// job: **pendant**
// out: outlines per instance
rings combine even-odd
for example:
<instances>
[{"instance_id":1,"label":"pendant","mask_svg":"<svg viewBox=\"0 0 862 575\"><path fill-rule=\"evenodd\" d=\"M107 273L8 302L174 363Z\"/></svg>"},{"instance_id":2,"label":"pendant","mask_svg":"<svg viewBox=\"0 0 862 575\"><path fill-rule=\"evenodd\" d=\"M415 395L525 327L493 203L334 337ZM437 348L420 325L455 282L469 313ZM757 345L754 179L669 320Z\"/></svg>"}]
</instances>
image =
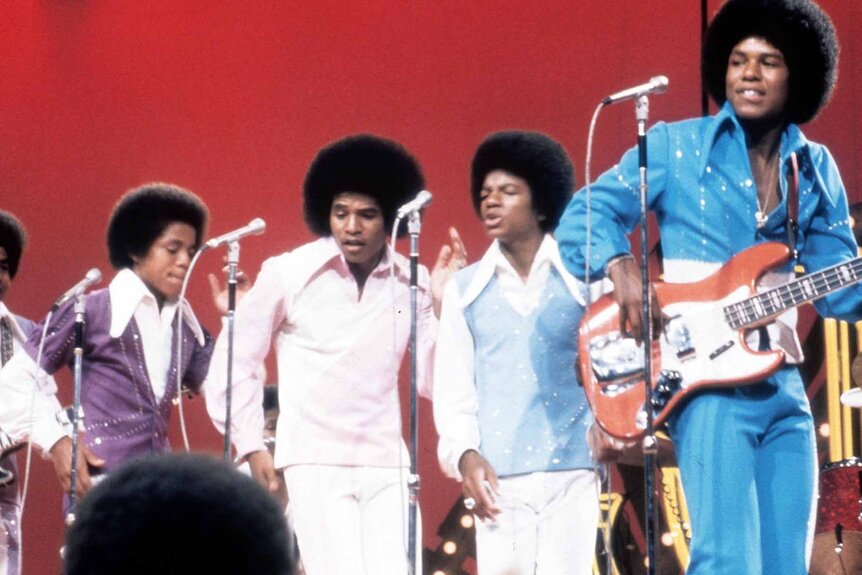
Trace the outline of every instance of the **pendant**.
<instances>
[{"instance_id":1,"label":"pendant","mask_svg":"<svg viewBox=\"0 0 862 575\"><path fill-rule=\"evenodd\" d=\"M762 228L766 225L768 218L762 211L758 210L755 214L756 224L758 229Z\"/></svg>"}]
</instances>

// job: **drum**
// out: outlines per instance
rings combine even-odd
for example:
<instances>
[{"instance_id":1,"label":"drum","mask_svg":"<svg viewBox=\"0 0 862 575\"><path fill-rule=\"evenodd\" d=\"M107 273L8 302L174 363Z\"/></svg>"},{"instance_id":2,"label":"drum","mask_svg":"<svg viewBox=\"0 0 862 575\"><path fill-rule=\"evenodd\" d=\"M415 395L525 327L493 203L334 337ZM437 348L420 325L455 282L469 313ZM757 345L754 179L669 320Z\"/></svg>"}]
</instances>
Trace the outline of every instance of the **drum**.
<instances>
[{"instance_id":1,"label":"drum","mask_svg":"<svg viewBox=\"0 0 862 575\"><path fill-rule=\"evenodd\" d=\"M810 570L810 575L838 575L862 573L862 460L853 458L828 464L822 468L820 476L820 489L815 539Z\"/></svg>"}]
</instances>

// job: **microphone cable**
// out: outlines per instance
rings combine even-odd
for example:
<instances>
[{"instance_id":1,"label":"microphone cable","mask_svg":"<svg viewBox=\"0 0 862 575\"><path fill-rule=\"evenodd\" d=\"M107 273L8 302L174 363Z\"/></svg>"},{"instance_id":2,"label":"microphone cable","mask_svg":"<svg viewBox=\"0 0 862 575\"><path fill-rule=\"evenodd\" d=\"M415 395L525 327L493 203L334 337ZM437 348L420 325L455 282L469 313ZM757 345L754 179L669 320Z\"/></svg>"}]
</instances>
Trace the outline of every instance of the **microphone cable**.
<instances>
[{"instance_id":1,"label":"microphone cable","mask_svg":"<svg viewBox=\"0 0 862 575\"><path fill-rule=\"evenodd\" d=\"M594 299L594 291L597 298L601 291L601 284L593 285L590 272L591 254L591 167L595 128L597 124L598 116L605 105L603 101L597 106L592 115L589 127L586 148L585 164L586 222L586 243L584 247L585 259L584 271L585 295L584 324L586 328L585 333L580 335L590 339L590 306ZM612 533L611 523L612 515L611 495L612 491L612 480L610 471L605 465L594 460L594 471L598 479L596 486L599 504L602 541L606 558L606 574L611 575L613 562ZM579 360L587 359L588 373L592 373L592 362L589 352L586 357ZM601 505L601 496L604 492L606 500L606 506ZM594 418L593 425L598 425Z\"/></svg>"},{"instance_id":2,"label":"microphone cable","mask_svg":"<svg viewBox=\"0 0 862 575\"><path fill-rule=\"evenodd\" d=\"M201 255L205 250L197 249L189 265L188 271L185 274L177 304L176 317L177 321L175 329L176 357L176 393L175 402L178 408L179 419L184 448L186 452L190 452L190 447L184 413L184 406L182 398L182 380L183 376L182 361L182 329L184 318L184 314L187 303L185 296L190 278L195 267ZM229 433L228 429L225 433Z\"/></svg>"},{"instance_id":3,"label":"microphone cable","mask_svg":"<svg viewBox=\"0 0 862 575\"><path fill-rule=\"evenodd\" d=\"M35 406L36 393L43 387L48 374L41 367L41 360L48 329L54 311L50 309L44 321L37 352L35 363L35 375L36 381L31 394L26 453L20 508L18 528L21 534L24 514L29 488L33 449L31 439L34 426ZM18 573L22 572L24 545L23 537L19 537L18 560Z\"/></svg>"}]
</instances>

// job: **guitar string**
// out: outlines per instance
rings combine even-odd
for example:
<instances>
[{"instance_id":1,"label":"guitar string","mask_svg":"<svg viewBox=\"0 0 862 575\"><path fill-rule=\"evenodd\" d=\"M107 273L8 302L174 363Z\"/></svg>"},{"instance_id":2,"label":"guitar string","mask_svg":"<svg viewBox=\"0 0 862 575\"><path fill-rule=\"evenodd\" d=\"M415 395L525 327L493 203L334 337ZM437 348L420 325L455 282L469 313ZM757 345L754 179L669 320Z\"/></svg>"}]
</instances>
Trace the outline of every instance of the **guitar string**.
<instances>
[{"instance_id":1,"label":"guitar string","mask_svg":"<svg viewBox=\"0 0 862 575\"><path fill-rule=\"evenodd\" d=\"M804 285L797 283L785 285L759 294L741 302L729 306L733 320L741 319L743 324L761 319L767 315L771 315L824 295L830 291L844 287L858 281L858 273L852 280L845 280L842 268L817 276L808 276ZM812 298L807 292L806 286L817 292ZM773 300L776 296L784 305L776 305ZM788 300L792 303L792 306L785 305Z\"/></svg>"},{"instance_id":2,"label":"guitar string","mask_svg":"<svg viewBox=\"0 0 862 575\"><path fill-rule=\"evenodd\" d=\"M725 307L725 319L735 328L743 327L747 323L755 321L764 317L822 296L831 291L850 285L859 281L862 270L862 260L857 259L841 263L816 273L744 300ZM773 296L777 297L783 302L790 301L793 306L776 306L773 302ZM758 310L758 304L766 313L765 315ZM816 292L813 297L808 294L809 290Z\"/></svg>"}]
</instances>

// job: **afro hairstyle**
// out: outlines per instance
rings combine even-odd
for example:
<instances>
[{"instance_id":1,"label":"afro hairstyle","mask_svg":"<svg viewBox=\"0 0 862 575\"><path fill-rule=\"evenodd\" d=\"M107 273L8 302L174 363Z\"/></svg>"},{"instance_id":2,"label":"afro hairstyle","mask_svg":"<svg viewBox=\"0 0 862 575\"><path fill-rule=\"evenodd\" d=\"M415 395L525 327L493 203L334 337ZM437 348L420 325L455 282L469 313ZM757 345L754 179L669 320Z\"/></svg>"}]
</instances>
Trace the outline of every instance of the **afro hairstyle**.
<instances>
[{"instance_id":1,"label":"afro hairstyle","mask_svg":"<svg viewBox=\"0 0 862 575\"><path fill-rule=\"evenodd\" d=\"M155 241L170 224L179 222L187 224L194 228L196 233L196 245L200 245L204 236L208 219L208 211L202 200L194 194L175 185L163 183L149 183L127 192L118 202L114 208L108 224L107 241L110 262L115 269L132 268L133 264L132 256L144 256Z\"/></svg>"},{"instance_id":2,"label":"afro hairstyle","mask_svg":"<svg viewBox=\"0 0 862 575\"><path fill-rule=\"evenodd\" d=\"M27 234L25 228L18 218L11 213L6 211L0 210L0 247L5 248L10 277L14 279L18 270L21 256L27 242Z\"/></svg>"},{"instance_id":3,"label":"afro hairstyle","mask_svg":"<svg viewBox=\"0 0 862 575\"><path fill-rule=\"evenodd\" d=\"M304 210L305 220L311 231L319 236L331 236L330 219L331 206L336 195L346 192L354 192L372 197L379 203L387 229L391 228L399 207L410 200L425 187L425 182L419 163L404 147L394 141L370 134L356 134L331 143L319 151L310 166L303 185Z\"/></svg>"},{"instance_id":4,"label":"afro hairstyle","mask_svg":"<svg viewBox=\"0 0 862 575\"><path fill-rule=\"evenodd\" d=\"M702 49L701 75L704 88L720 107L726 100L726 73L731 50L741 41L752 36L765 39L781 51L789 68L789 95L786 112L788 122L802 124L814 118L828 101L837 80L839 46L834 27L827 14L812 0L727 0L719 10L708 27Z\"/></svg>"},{"instance_id":5,"label":"afro hairstyle","mask_svg":"<svg viewBox=\"0 0 862 575\"><path fill-rule=\"evenodd\" d=\"M175 453L154 455L132 460L110 474L82 500L76 519L65 535L65 575L182 575L190 573L224 574L289 575L293 572L289 532L281 510L274 498L252 479L214 457L204 455Z\"/></svg>"},{"instance_id":6,"label":"afro hairstyle","mask_svg":"<svg viewBox=\"0 0 862 575\"><path fill-rule=\"evenodd\" d=\"M532 204L535 213L545 217L539 222L544 232L554 230L573 192L574 184L574 169L566 152L560 143L541 133L525 131L503 131L489 135L479 146L473 159L471 171L471 191L474 208L479 214L481 201L480 194L487 174L495 170L502 170L523 179L529 184Z\"/></svg>"}]
</instances>

